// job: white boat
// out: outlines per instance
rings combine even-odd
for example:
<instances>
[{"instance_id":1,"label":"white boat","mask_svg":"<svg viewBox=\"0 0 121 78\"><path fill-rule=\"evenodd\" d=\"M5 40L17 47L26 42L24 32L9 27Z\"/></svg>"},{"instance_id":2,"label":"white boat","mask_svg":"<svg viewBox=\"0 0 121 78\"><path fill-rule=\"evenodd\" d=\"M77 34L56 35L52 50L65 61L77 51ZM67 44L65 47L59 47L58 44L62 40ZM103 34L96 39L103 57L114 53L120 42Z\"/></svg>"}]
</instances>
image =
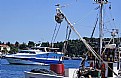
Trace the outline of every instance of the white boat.
<instances>
[{"instance_id":1,"label":"white boat","mask_svg":"<svg viewBox=\"0 0 121 78\"><path fill-rule=\"evenodd\" d=\"M56 48L42 47L34 47L28 50L22 50L19 52L15 54L6 55L5 57L10 64L35 64L46 65L51 64L62 63L62 58L63 54L60 52L57 51L60 49Z\"/></svg>"}]
</instances>

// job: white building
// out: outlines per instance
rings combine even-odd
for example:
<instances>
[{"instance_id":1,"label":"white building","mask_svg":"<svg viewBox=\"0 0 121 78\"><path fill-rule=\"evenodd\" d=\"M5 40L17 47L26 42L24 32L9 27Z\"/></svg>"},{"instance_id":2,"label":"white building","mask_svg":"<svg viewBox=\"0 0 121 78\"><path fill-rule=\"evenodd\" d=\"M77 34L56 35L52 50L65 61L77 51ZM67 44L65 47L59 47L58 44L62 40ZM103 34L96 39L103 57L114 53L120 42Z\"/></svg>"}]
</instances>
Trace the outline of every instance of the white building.
<instances>
[{"instance_id":1,"label":"white building","mask_svg":"<svg viewBox=\"0 0 121 78\"><path fill-rule=\"evenodd\" d=\"M6 49L8 51L10 51L10 47L7 45L0 45L0 51L2 51Z\"/></svg>"}]
</instances>

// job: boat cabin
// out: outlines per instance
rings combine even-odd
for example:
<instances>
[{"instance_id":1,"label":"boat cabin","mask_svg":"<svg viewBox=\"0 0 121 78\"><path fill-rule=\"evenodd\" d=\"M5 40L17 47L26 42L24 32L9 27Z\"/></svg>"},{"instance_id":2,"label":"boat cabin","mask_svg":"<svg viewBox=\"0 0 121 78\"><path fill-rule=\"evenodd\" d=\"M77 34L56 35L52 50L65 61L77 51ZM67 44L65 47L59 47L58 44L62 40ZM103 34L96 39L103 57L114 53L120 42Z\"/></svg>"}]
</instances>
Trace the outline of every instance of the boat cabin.
<instances>
[{"instance_id":1,"label":"boat cabin","mask_svg":"<svg viewBox=\"0 0 121 78\"><path fill-rule=\"evenodd\" d=\"M62 51L58 48L54 48L46 47L33 47L30 49L36 50L40 50L42 52L60 52Z\"/></svg>"}]
</instances>

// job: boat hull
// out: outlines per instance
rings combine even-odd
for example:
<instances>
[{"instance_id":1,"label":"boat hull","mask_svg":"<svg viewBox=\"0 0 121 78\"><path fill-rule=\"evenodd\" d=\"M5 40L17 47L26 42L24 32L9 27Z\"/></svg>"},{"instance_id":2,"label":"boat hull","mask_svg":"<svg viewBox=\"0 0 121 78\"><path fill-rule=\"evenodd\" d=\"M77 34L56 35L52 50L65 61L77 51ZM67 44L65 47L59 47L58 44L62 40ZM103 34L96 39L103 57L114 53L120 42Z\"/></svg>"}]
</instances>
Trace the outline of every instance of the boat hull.
<instances>
[{"instance_id":1,"label":"boat hull","mask_svg":"<svg viewBox=\"0 0 121 78\"><path fill-rule=\"evenodd\" d=\"M6 58L9 63L12 64L21 64L25 65L23 64L27 65L25 64L29 65L33 64L34 65L35 64L40 65L44 65L55 64L61 62L59 63L63 62L56 59L42 58L20 58L16 57L18 58L12 57L8 57Z\"/></svg>"},{"instance_id":2,"label":"boat hull","mask_svg":"<svg viewBox=\"0 0 121 78\"><path fill-rule=\"evenodd\" d=\"M25 78L65 78L63 76L59 76L47 74L38 73L26 72L25 73Z\"/></svg>"},{"instance_id":3,"label":"boat hull","mask_svg":"<svg viewBox=\"0 0 121 78\"><path fill-rule=\"evenodd\" d=\"M76 70L77 71L79 70L75 68L68 68L70 69L65 69L65 75L63 76L54 75L50 74L38 73L29 72L25 71L24 74L25 74L25 78L77 78Z\"/></svg>"}]
</instances>

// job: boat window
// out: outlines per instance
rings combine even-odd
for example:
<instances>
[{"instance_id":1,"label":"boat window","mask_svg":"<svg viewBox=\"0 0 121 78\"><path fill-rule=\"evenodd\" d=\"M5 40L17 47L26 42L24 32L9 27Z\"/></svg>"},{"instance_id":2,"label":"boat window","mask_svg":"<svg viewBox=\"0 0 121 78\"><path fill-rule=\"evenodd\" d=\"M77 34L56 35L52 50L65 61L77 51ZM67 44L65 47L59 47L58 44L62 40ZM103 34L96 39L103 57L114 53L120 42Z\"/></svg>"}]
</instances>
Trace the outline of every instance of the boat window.
<instances>
[{"instance_id":1,"label":"boat window","mask_svg":"<svg viewBox=\"0 0 121 78\"><path fill-rule=\"evenodd\" d=\"M31 54L37 54L33 51L28 52Z\"/></svg>"},{"instance_id":2,"label":"boat window","mask_svg":"<svg viewBox=\"0 0 121 78\"><path fill-rule=\"evenodd\" d=\"M32 48L30 49L36 50L40 50L41 52L45 52L45 49L44 48L40 48L34 47L36 48Z\"/></svg>"},{"instance_id":3,"label":"boat window","mask_svg":"<svg viewBox=\"0 0 121 78\"><path fill-rule=\"evenodd\" d=\"M54 52L59 52L59 49L52 49L49 51Z\"/></svg>"},{"instance_id":4,"label":"boat window","mask_svg":"<svg viewBox=\"0 0 121 78\"><path fill-rule=\"evenodd\" d=\"M44 48L40 48L39 49L41 52L45 52L45 49Z\"/></svg>"},{"instance_id":5,"label":"boat window","mask_svg":"<svg viewBox=\"0 0 121 78\"><path fill-rule=\"evenodd\" d=\"M48 48L46 48L47 52L48 52L52 51Z\"/></svg>"},{"instance_id":6,"label":"boat window","mask_svg":"<svg viewBox=\"0 0 121 78\"><path fill-rule=\"evenodd\" d=\"M21 51L18 53L25 53L36 54L34 51Z\"/></svg>"},{"instance_id":7,"label":"boat window","mask_svg":"<svg viewBox=\"0 0 121 78\"><path fill-rule=\"evenodd\" d=\"M21 51L18 53L25 53L25 51Z\"/></svg>"}]
</instances>

